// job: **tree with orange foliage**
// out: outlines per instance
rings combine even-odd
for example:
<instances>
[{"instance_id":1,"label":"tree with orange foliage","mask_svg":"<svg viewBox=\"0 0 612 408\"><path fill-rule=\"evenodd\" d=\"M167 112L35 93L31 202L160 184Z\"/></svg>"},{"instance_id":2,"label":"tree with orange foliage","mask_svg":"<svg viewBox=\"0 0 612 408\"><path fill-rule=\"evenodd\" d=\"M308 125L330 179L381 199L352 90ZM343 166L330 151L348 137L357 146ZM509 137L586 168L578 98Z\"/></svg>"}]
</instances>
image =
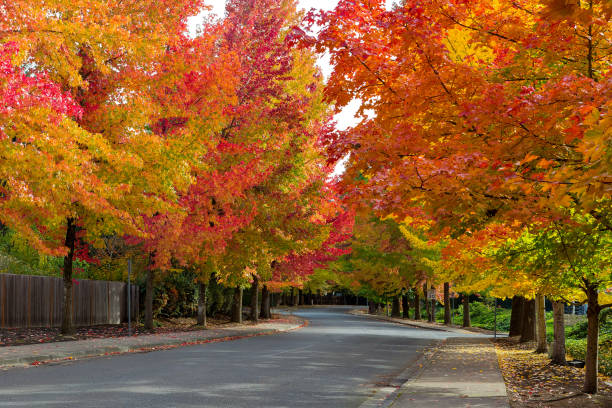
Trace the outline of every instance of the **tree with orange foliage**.
<instances>
[{"instance_id":1,"label":"tree with orange foliage","mask_svg":"<svg viewBox=\"0 0 612 408\"><path fill-rule=\"evenodd\" d=\"M306 43L331 52L335 69L327 89L328 98L341 108L353 99L362 100L360 124L328 140L330 158L349 156L345 181L347 199L371 203L380 214L401 216L418 209L455 237L482 229L493 220L519 231L526 226L547 228L556 223L591 217L597 221L581 225L594 231L611 229L604 216L609 204L610 181L609 176L610 134L599 125L605 120L612 91L610 72L610 3L599 0L572 2L546 1L424 1L408 0L388 12L381 1L340 1L335 10L311 16L311 21L322 26L316 41L301 34ZM593 306L598 311L596 293L603 281L587 281ZM585 392L596 392L592 374L585 382ZM594 373L591 361L586 372Z\"/></svg>"},{"instance_id":2,"label":"tree with orange foliage","mask_svg":"<svg viewBox=\"0 0 612 408\"><path fill-rule=\"evenodd\" d=\"M47 156L58 168L55 174L47 166L39 166L35 160L23 162L15 161L7 164L15 169L21 166L25 171L10 174L22 187L31 186L29 195L21 195L20 204L11 206L10 226L17 229L41 250L49 254L64 255L64 297L62 333L69 334L74 331L72 320L72 267L77 230L85 231L87 241L94 242L103 235L121 233L143 235L143 216L152 216L168 206L158 197L175 195L173 184L186 182L182 166L169 155L164 139L146 129L154 105L147 91L151 75L166 46L186 28L185 19L203 6L199 0L140 0L135 2L86 0L41 2L35 3L25 0L3 0L0 4L0 43L15 43L20 53L20 61L26 63L32 74L46 75L71 97L78 107L78 114L72 114L74 136L60 138L52 132L39 139L37 155L50 150L52 154ZM59 146L70 150L62 153ZM1 219L9 218L4 211ZM44 179L47 184L35 184Z\"/></svg>"}]
</instances>

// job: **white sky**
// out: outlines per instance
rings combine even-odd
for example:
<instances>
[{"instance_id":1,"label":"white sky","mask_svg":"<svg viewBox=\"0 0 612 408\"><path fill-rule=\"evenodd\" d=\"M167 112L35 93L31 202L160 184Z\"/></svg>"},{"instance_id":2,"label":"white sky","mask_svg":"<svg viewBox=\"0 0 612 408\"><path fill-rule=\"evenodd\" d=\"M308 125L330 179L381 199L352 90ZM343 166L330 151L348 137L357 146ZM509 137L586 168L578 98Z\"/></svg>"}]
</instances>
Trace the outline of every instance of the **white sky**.
<instances>
[{"instance_id":1,"label":"white sky","mask_svg":"<svg viewBox=\"0 0 612 408\"><path fill-rule=\"evenodd\" d=\"M343 130L356 124L359 120L354 116L360 105L360 101L354 99L338 114L334 118L337 123L336 129ZM198 25L206 14L211 13L223 18L226 0L209 0L205 3L213 7L209 13L205 11L196 16L190 18L189 25L189 29L192 34L195 34ZM333 9L337 4L339 0L298 0L298 7L307 10L313 8L327 10ZM318 63L326 80L331 73L332 69L328 55L323 55L319 58ZM336 167L334 174L341 174L344 170L344 159ZM393 0L386 0L387 8L391 7Z\"/></svg>"}]
</instances>

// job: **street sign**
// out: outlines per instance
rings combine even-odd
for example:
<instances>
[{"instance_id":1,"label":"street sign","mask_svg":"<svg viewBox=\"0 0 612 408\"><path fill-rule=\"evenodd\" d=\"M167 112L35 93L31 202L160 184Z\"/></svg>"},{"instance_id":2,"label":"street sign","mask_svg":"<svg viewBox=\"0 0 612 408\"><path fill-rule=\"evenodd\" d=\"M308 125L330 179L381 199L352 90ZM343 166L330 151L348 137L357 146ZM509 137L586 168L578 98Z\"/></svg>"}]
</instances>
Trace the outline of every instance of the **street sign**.
<instances>
[{"instance_id":1,"label":"street sign","mask_svg":"<svg viewBox=\"0 0 612 408\"><path fill-rule=\"evenodd\" d=\"M435 289L429 289L427 292L427 299L430 300L436 300L435 291Z\"/></svg>"}]
</instances>

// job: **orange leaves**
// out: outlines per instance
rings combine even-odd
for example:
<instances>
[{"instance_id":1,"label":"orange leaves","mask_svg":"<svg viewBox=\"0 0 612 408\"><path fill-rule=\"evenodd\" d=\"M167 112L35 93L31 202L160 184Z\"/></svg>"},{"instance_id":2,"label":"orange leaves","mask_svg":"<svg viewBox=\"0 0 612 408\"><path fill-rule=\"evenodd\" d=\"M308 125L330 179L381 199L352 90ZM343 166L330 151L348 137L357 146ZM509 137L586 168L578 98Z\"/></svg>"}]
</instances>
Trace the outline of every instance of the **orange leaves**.
<instances>
[{"instance_id":1,"label":"orange leaves","mask_svg":"<svg viewBox=\"0 0 612 408\"><path fill-rule=\"evenodd\" d=\"M555 16L567 17L576 14L580 9L580 0L544 0L541 2L546 5L546 12L550 14L554 17Z\"/></svg>"},{"instance_id":2,"label":"orange leaves","mask_svg":"<svg viewBox=\"0 0 612 408\"><path fill-rule=\"evenodd\" d=\"M408 1L389 12L341 3L334 11L322 14L318 21L322 28L318 46L328 48L337 65L326 92L330 100L338 100L341 106L347 100L362 99L374 113L353 128L329 140L330 157L351 156L343 182L347 199L371 206L381 214L405 215L416 204L441 227L449 226L456 231L464 231L467 225L484 226L492 216L529 225L535 212L555 217L567 207L575 204L571 192L603 190L578 184L585 174L606 173L598 164L592 168L584 167L583 152L593 159L605 156L605 134L596 123L599 119L597 113L612 95L608 70L609 22L603 22L602 8L597 4L591 12L600 23L590 28L590 20L579 19L570 22L556 14L542 14L541 2L473 2L453 1L446 7L436 2ZM548 7L562 13L574 13L577 2L549 1ZM584 41L592 30L599 40L589 43ZM339 24L351 30L339 30Z\"/></svg>"},{"instance_id":3,"label":"orange leaves","mask_svg":"<svg viewBox=\"0 0 612 408\"><path fill-rule=\"evenodd\" d=\"M522 159L521 164L528 163L529 163L539 158L537 155L529 154L527 154L523 160Z\"/></svg>"}]
</instances>

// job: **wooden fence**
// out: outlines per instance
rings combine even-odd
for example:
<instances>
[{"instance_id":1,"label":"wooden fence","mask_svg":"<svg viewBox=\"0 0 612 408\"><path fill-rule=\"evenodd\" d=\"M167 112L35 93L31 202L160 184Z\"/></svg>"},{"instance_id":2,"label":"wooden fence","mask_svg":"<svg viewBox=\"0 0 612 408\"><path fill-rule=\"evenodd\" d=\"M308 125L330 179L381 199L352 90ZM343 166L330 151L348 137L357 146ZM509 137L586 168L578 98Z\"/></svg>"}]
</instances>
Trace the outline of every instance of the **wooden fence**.
<instances>
[{"instance_id":1,"label":"wooden fence","mask_svg":"<svg viewBox=\"0 0 612 408\"><path fill-rule=\"evenodd\" d=\"M4 274L0 274L0 328L55 327L61 326L61 317L63 293L63 282L61 278L39 276ZM127 284L122 282L82 280L76 280L73 284L73 318L76 326L85 326L109 324L117 324L127 321ZM138 316L139 304L139 291L137 286L131 285L131 298L132 320Z\"/></svg>"}]
</instances>

